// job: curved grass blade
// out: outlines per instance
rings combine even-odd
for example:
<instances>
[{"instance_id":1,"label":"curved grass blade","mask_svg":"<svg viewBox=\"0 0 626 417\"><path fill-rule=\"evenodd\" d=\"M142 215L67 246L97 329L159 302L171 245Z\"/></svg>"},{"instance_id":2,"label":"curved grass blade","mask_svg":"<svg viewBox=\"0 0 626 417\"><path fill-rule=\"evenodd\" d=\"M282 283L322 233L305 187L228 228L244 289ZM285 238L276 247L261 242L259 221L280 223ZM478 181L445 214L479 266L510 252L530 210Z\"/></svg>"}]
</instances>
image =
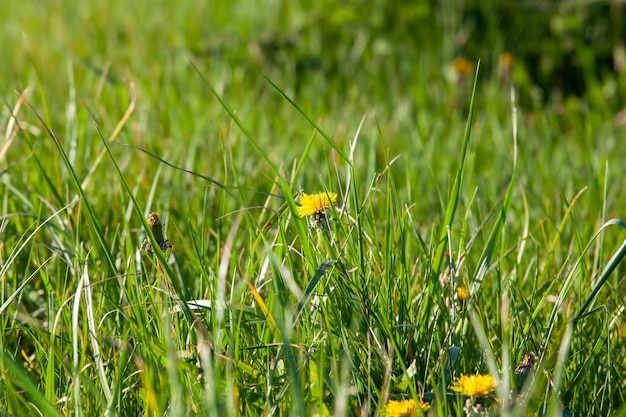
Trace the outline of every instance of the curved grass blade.
<instances>
[{"instance_id":1,"label":"curved grass blade","mask_svg":"<svg viewBox=\"0 0 626 417\"><path fill-rule=\"evenodd\" d=\"M330 269L336 264L337 260L327 260L322 262L316 270L314 275L310 280L300 301L299 301L297 309L292 320L293 324L296 322L302 310L305 306L310 298L317 285L321 279L326 273Z\"/></svg>"},{"instance_id":2,"label":"curved grass blade","mask_svg":"<svg viewBox=\"0 0 626 417\"><path fill-rule=\"evenodd\" d=\"M246 282L254 298L266 319L268 325L272 334L273 334L276 339L282 338L281 332L277 325L275 320L267 305L250 280L246 278Z\"/></svg>"},{"instance_id":3,"label":"curved grass blade","mask_svg":"<svg viewBox=\"0 0 626 417\"><path fill-rule=\"evenodd\" d=\"M14 374L13 382L22 388L28 396L30 400L34 403L45 416L57 416L61 417L63 415L49 402L48 402L39 390L37 386L28 376L20 366L14 362L12 358L5 351L0 351L0 359L5 366Z\"/></svg>"},{"instance_id":4,"label":"curved grass blade","mask_svg":"<svg viewBox=\"0 0 626 417\"><path fill-rule=\"evenodd\" d=\"M494 226L488 239L487 244L481 255L481 259L475 272L470 292L471 296L474 296L479 289L486 273L488 271L491 260L496 244L505 224L507 214L511 205L516 185L516 181L515 164L514 164L512 177L502 206L500 210L500 214Z\"/></svg>"},{"instance_id":5,"label":"curved grass blade","mask_svg":"<svg viewBox=\"0 0 626 417\"><path fill-rule=\"evenodd\" d=\"M556 317L565 299L569 295L569 291L574 280L577 275L578 267L587 253L589 249L599 235L609 226L616 225L626 229L626 222L619 219L613 219L608 221L595 233L587 244L571 269L554 304L549 320L549 329L545 338L546 342L549 340L554 328L556 321ZM626 239L612 258L611 258L589 296L573 320L574 325L585 316L585 313L611 274L626 255ZM540 310L545 303L547 298L550 294L552 288L561 280L553 280L551 284L544 294L533 314L531 319L524 329L524 334L528 333L532 322L534 322Z\"/></svg>"},{"instance_id":6,"label":"curved grass blade","mask_svg":"<svg viewBox=\"0 0 626 417\"><path fill-rule=\"evenodd\" d=\"M452 225L458 204L461 186L463 182L468 144L470 140L474 109L475 103L476 89L480 66L480 60L477 65L472 93L470 101L470 105L461 150L458 169L455 178L446 211L444 226L441 231L433 264L433 272L436 277L441 271L444 255L447 248L447 234L448 228L452 228Z\"/></svg>"},{"instance_id":7,"label":"curved grass blade","mask_svg":"<svg viewBox=\"0 0 626 417\"><path fill-rule=\"evenodd\" d=\"M588 187L585 186L577 193L569 204L565 214L562 220L559 225L556 235L554 237L549 249L550 253L554 252L555 249L565 228L567 220L572 212L575 205L578 200Z\"/></svg>"},{"instance_id":8,"label":"curved grass blade","mask_svg":"<svg viewBox=\"0 0 626 417\"><path fill-rule=\"evenodd\" d=\"M350 160L343 150L337 145L323 129L316 124L310 116L300 107L279 87L268 77L255 66L249 62L250 66L262 77L284 98L304 117L327 142L341 157L345 162L351 165Z\"/></svg>"},{"instance_id":9,"label":"curved grass blade","mask_svg":"<svg viewBox=\"0 0 626 417\"><path fill-rule=\"evenodd\" d=\"M91 234L95 239L97 244L96 247L99 255L104 257L112 276L118 275L116 266L111 251L107 248L107 243L101 228L91 207L88 200L86 199L84 191L69 159L56 135L31 104L27 100L26 102L53 141L71 177L74 187L84 206L87 214L86 218Z\"/></svg>"},{"instance_id":10,"label":"curved grass blade","mask_svg":"<svg viewBox=\"0 0 626 417\"><path fill-rule=\"evenodd\" d=\"M609 277L626 255L626 239L616 253L612 256L604 270L602 272L598 281L574 320L575 323L582 318L602 287L603 287ZM612 224L616 224L626 229L626 222L619 220L611 220L604 225ZM604 228L603 226L594 236L592 240L585 249L585 253L592 241L594 241L596 237Z\"/></svg>"},{"instance_id":11,"label":"curved grass blade","mask_svg":"<svg viewBox=\"0 0 626 417\"><path fill-rule=\"evenodd\" d=\"M238 200L238 197L229 189L240 189L237 187L233 187L225 185L211 178L195 172L175 165L143 148L134 145L122 143L117 143L118 145L138 150L149 156L170 167L183 172L202 179L224 190L231 196ZM275 195L277 197L283 197Z\"/></svg>"},{"instance_id":12,"label":"curved grass blade","mask_svg":"<svg viewBox=\"0 0 626 417\"><path fill-rule=\"evenodd\" d=\"M245 126L232 109L228 106L224 100L217 92L214 88L208 81L196 65L192 62L190 62L192 66L201 78L212 94L218 101L222 107L229 115L235 123L244 134L250 143L257 152L267 163L270 168L280 180L282 185L288 188L286 182L265 151L260 147L250 131Z\"/></svg>"}]
</instances>

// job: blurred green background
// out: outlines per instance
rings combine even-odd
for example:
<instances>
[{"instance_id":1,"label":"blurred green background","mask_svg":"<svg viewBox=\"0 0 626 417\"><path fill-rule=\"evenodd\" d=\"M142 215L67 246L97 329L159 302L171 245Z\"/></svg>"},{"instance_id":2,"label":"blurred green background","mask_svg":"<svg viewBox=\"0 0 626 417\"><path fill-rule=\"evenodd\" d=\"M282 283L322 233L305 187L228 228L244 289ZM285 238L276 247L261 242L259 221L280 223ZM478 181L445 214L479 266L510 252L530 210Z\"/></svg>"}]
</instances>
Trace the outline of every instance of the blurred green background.
<instances>
[{"instance_id":1,"label":"blurred green background","mask_svg":"<svg viewBox=\"0 0 626 417\"><path fill-rule=\"evenodd\" d=\"M528 99L556 100L572 96L589 98L593 105L615 109L624 107L626 53L625 48L626 30L624 4L619 1L406 1L244 1L218 2L184 1L90 2L28 1L3 3L1 7L3 24L0 34L4 51L2 85L4 89L27 83L30 66L35 64L43 79L52 71L51 65L65 66L68 58L82 65L85 71L100 71L110 63L110 82L123 82L131 79L158 82L191 59L227 70L246 66L244 58L258 65L274 80L297 94L303 84L317 83L319 97L302 97L317 102L357 96L371 100L391 95L399 101L408 97L415 100L426 84L449 81L454 78L450 66L455 58L464 58L473 63L481 59L485 79L507 76L502 60L504 52L513 58L512 77ZM359 93L344 94L356 87ZM381 79L385 79L386 89L381 88Z\"/></svg>"}]
</instances>

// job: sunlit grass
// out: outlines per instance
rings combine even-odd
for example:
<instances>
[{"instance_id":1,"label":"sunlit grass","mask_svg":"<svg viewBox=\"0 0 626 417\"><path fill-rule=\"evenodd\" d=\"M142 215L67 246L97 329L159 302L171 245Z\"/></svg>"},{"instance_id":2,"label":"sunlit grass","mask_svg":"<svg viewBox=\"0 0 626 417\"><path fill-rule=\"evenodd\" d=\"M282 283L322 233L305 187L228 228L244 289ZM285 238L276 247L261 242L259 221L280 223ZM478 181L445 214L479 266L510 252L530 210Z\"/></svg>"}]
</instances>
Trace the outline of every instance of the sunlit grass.
<instances>
[{"instance_id":1,"label":"sunlit grass","mask_svg":"<svg viewBox=\"0 0 626 417\"><path fill-rule=\"evenodd\" d=\"M0 278L2 283L0 408L10 415L204 415L365 416L430 408L431 415L463 415L469 408L493 415L606 415L618 412L626 396L623 258L625 251L622 215L623 161L616 151L620 129L593 112L586 118L568 108L525 109L498 80L460 81L441 77L400 90L381 78L368 86L359 72L352 81L312 72L295 82L292 74L259 61L213 55L210 59L192 48L168 54L147 37L145 46L124 44L95 67L65 50L59 63L33 46L29 69L3 98L0 155ZM457 390L474 375L484 375L496 389ZM537 355L525 384L518 383L519 366L528 351ZM120 17L121 33L146 34ZM167 27L154 39L180 42ZM153 236L153 213L158 212L163 230ZM77 39L68 44L78 51L89 44ZM183 13L171 17L182 28Z\"/></svg>"}]
</instances>

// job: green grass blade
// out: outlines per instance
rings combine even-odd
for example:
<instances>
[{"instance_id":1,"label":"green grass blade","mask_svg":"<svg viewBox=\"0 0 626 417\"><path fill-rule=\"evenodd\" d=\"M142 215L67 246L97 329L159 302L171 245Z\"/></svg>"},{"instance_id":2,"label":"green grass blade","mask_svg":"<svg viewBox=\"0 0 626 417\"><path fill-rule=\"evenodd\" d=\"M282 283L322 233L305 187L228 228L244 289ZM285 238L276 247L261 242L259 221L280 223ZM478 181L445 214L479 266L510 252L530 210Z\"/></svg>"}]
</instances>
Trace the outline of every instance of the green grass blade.
<instances>
[{"instance_id":1,"label":"green grass blade","mask_svg":"<svg viewBox=\"0 0 626 417\"><path fill-rule=\"evenodd\" d=\"M322 277L327 273L327 271L335 265L337 261L335 260L328 260L323 262L322 262L316 270L314 275L309 281L305 290L303 296L299 302L297 309L292 320L293 323L296 323L299 315L302 310L306 305Z\"/></svg>"},{"instance_id":2,"label":"green grass blade","mask_svg":"<svg viewBox=\"0 0 626 417\"><path fill-rule=\"evenodd\" d=\"M19 386L29 398L45 416L56 416L61 417L62 415L51 403L46 400L35 383L31 380L21 367L5 352L1 350L0 354L0 358L4 366L6 366L13 374L13 380L11 381Z\"/></svg>"},{"instance_id":3,"label":"green grass blade","mask_svg":"<svg viewBox=\"0 0 626 417\"><path fill-rule=\"evenodd\" d=\"M575 317L574 322L575 323L583 317L589 307L612 273L626 256L626 239L612 257L600 275L600 277L587 299ZM617 224L623 228L626 228L626 222L619 220L614 220L612 224ZM595 235L593 240L595 240Z\"/></svg>"},{"instance_id":4,"label":"green grass blade","mask_svg":"<svg viewBox=\"0 0 626 417\"><path fill-rule=\"evenodd\" d=\"M250 64L255 70L259 74L285 99L305 118L336 152L340 155L344 162L351 164L350 160L346 154L332 139L300 106L296 103L279 87L268 77L255 66Z\"/></svg>"},{"instance_id":5,"label":"green grass blade","mask_svg":"<svg viewBox=\"0 0 626 417\"><path fill-rule=\"evenodd\" d=\"M56 135L31 104L27 100L27 104L31 109L44 128L48 135L53 141L69 173L74 187L85 209L88 226L92 235L96 241L96 247L99 255L105 258L110 275L114 276L117 275L117 269L114 262L113 255L108 247L107 243L98 220L90 204L85 195L80 182L66 153Z\"/></svg>"},{"instance_id":6,"label":"green grass blade","mask_svg":"<svg viewBox=\"0 0 626 417\"><path fill-rule=\"evenodd\" d=\"M456 211L458 205L460 192L463 181L465 170L465 165L468 147L470 139L475 104L476 90L480 65L480 61L476 69L469 110L463 140L461 146L461 151L459 159L459 164L447 206L444 224L441 230L433 263L433 272L436 277L441 271L444 257L447 246L447 231L452 228Z\"/></svg>"}]
</instances>

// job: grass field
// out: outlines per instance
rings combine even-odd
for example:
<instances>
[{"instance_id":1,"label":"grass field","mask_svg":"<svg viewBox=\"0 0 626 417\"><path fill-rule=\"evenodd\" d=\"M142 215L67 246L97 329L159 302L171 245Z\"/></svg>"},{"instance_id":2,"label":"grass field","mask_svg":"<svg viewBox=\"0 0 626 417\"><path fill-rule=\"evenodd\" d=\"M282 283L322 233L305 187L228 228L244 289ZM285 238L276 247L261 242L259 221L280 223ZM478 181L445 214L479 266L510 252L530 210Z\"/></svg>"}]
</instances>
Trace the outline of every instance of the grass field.
<instances>
[{"instance_id":1,"label":"grass field","mask_svg":"<svg viewBox=\"0 0 626 417\"><path fill-rule=\"evenodd\" d=\"M626 416L626 278L622 260L626 252L624 139L626 126L619 114L626 91L626 71L588 81L587 95L548 94L532 83L521 59L508 62L504 44L495 44L462 62L454 44L462 27L457 8L417 5L396 10L399 21L378 13L380 0L360 5L344 3L211 2L26 2L3 3L0 135L0 292L0 415L149 416L368 416L467 415ZM432 19L434 33L415 29L416 43L402 43L412 19ZM524 384L520 384L520 363L528 351L536 358ZM159 213L164 235L160 237L154 212Z\"/></svg>"}]
</instances>

